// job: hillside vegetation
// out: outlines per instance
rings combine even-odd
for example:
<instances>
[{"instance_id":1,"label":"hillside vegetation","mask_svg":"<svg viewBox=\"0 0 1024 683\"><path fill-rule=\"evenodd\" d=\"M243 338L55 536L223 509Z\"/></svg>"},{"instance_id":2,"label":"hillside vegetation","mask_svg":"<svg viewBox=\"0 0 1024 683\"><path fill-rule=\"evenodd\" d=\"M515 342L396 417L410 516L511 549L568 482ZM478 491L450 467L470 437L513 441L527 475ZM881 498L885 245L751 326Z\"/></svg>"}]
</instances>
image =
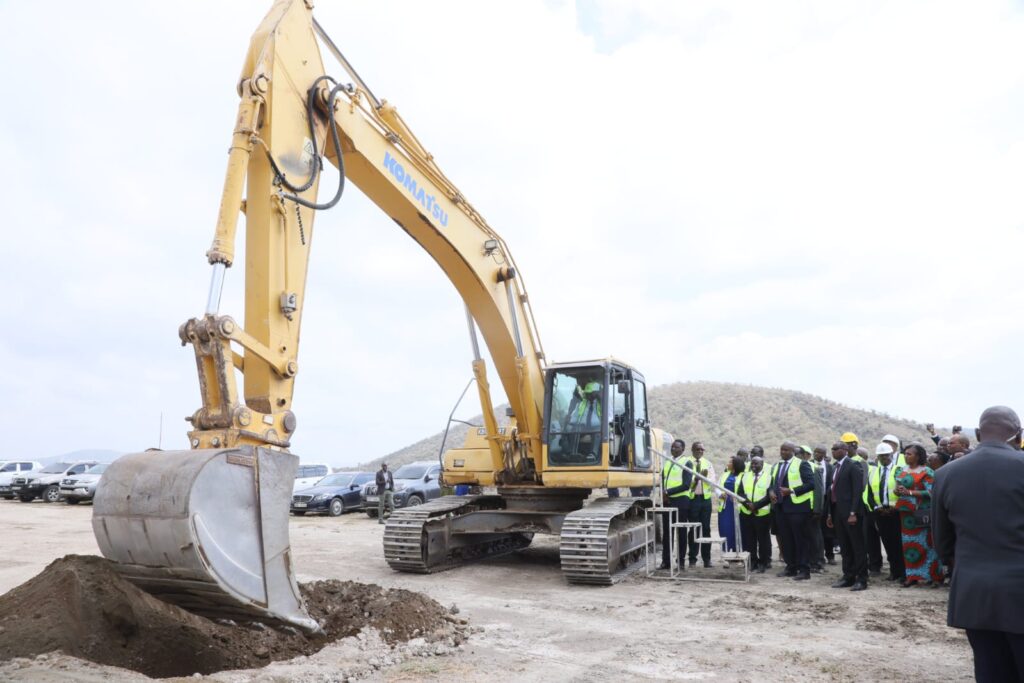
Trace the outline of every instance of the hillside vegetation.
<instances>
[{"instance_id":1,"label":"hillside vegetation","mask_svg":"<svg viewBox=\"0 0 1024 683\"><path fill-rule=\"evenodd\" d=\"M759 444L764 448L769 459L776 459L780 442L788 439L813 447L819 445L829 446L845 431L853 431L871 452L884 434L892 433L907 441L915 440L931 445L922 424L873 411L858 409L798 391L716 382L685 382L649 388L648 399L652 423L691 444L695 440L703 440L707 455L719 464L739 448ZM417 460L437 459L443 434L438 433L395 452L361 465L361 469L375 469L385 460L392 467ZM448 447L462 445L468 427L453 423L447 442ZM482 423L478 415L472 422ZM502 407L497 409L499 414L505 414Z\"/></svg>"}]
</instances>

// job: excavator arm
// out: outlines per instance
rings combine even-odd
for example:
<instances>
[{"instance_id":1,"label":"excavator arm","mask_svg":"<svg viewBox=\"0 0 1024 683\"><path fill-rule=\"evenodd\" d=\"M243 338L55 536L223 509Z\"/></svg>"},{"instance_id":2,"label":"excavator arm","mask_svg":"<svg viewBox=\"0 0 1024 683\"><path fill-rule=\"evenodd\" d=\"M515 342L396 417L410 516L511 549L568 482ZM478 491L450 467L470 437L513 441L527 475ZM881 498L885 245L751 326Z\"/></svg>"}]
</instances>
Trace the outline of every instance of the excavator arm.
<instances>
[{"instance_id":1,"label":"excavator arm","mask_svg":"<svg viewBox=\"0 0 1024 683\"><path fill-rule=\"evenodd\" d=\"M283 0L275 5L253 38L240 81L241 97L215 236L207 257L214 269L207 315L184 324L180 338L195 349L204 406L192 417L192 448L226 447L252 443L286 448L297 425L291 406L308 259L316 210L330 207L336 200L317 205L318 173L327 158L338 167L342 181L349 179L432 256L459 292L467 308L475 354L474 364L492 451L492 468L509 479L540 471L540 439L543 410L543 353L521 276L507 245L447 178L392 105L375 97L315 20L305 2ZM245 328L215 311L226 268L234 263L237 219L244 210L246 231ZM474 323L484 338L518 427L509 434L499 434L491 406L485 368L475 338ZM324 76L316 38L318 34L355 82L342 84ZM245 382L242 398L235 387L234 368L240 369ZM507 458L512 447L531 459L529 463Z\"/></svg>"},{"instance_id":2,"label":"excavator arm","mask_svg":"<svg viewBox=\"0 0 1024 683\"><path fill-rule=\"evenodd\" d=\"M295 581L288 539L288 504L298 459L288 451L298 423L291 407L315 213L336 205L347 179L356 185L434 258L464 299L474 351L474 366L487 428L493 482L509 484L539 481L542 474L543 356L522 278L507 246L448 179L391 106L375 98L313 18L306 0L277 0L252 38L238 85L240 98L213 243L206 255L213 271L205 313L179 328L181 343L193 346L203 406L191 416L190 451L127 454L108 468L95 497L93 525L101 550L129 579L158 596L210 616L278 621L315 631L317 625L307 615ZM240 214L245 216L245 325L219 311L226 272L237 260L235 245ZM499 430L493 414L485 369L476 338L477 326L492 357L515 418L513 429ZM340 83L324 75L317 34L348 70L354 83ZM317 198L325 158L339 168L339 183L328 201Z\"/></svg>"}]
</instances>

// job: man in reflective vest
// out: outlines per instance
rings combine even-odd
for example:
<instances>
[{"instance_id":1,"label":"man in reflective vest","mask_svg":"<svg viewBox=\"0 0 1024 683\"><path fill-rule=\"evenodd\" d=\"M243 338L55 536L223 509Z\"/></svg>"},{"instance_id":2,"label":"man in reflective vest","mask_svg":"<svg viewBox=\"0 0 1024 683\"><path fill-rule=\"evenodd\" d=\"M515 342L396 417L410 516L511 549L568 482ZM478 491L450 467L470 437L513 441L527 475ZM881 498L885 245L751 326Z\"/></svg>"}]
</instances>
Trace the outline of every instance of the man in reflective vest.
<instances>
[{"instance_id":1,"label":"man in reflective vest","mask_svg":"<svg viewBox=\"0 0 1024 683\"><path fill-rule=\"evenodd\" d=\"M710 526L712 507L713 487L694 475L687 495L690 499L690 506L687 521L701 524L701 537L706 538L710 536ZM704 448L701 442L697 441L691 445L691 456L693 471L710 480L715 481L715 472L713 466L704 456ZM689 536L689 566L694 568L699 548L704 567L711 567L710 555L712 550L709 543L696 543L697 534L691 530Z\"/></svg>"},{"instance_id":2,"label":"man in reflective vest","mask_svg":"<svg viewBox=\"0 0 1024 683\"><path fill-rule=\"evenodd\" d=\"M737 493L746 499L746 503L740 507L741 533L744 551L750 553L750 566L752 571L763 573L769 568L771 556L770 517L771 513L769 491L771 480L770 475L764 471L763 457L753 456L750 461L750 469L744 472L737 487Z\"/></svg>"},{"instance_id":3,"label":"man in reflective vest","mask_svg":"<svg viewBox=\"0 0 1024 683\"><path fill-rule=\"evenodd\" d=\"M675 522L685 522L688 517L690 499L687 494L692 480L692 475L688 467L692 467L692 459L685 454L685 442L681 439L675 439L670 448L671 455L678 463L665 459L662 468L663 506L676 508ZM666 513L661 515L662 521L662 563L659 569L667 569L671 567L670 541L672 534L670 527L670 515ZM681 559L684 555L686 544L684 529L676 528L676 546L677 556ZM684 565L680 560L680 569Z\"/></svg>"},{"instance_id":4,"label":"man in reflective vest","mask_svg":"<svg viewBox=\"0 0 1024 683\"><path fill-rule=\"evenodd\" d=\"M787 566L778 576L787 576L799 580L808 580L810 576L808 553L809 544L806 533L808 517L811 515L814 484L813 470L810 463L793 457L798 447L792 441L785 441L780 448L780 456L782 460L769 495L780 514L777 522L783 542L784 558Z\"/></svg>"},{"instance_id":5,"label":"man in reflective vest","mask_svg":"<svg viewBox=\"0 0 1024 683\"><path fill-rule=\"evenodd\" d=\"M603 387L600 381L592 380L583 383L577 389L570 403L566 420L567 430L571 435L570 453L588 456L600 456L600 448L602 425L602 409L601 398Z\"/></svg>"},{"instance_id":6,"label":"man in reflective vest","mask_svg":"<svg viewBox=\"0 0 1024 683\"><path fill-rule=\"evenodd\" d=\"M893 461L893 450L890 444L883 442L876 447L877 465L869 471L865 503L871 521L875 526L888 558L889 566L889 580L905 580L905 574L900 527L900 517L893 507L898 499L896 492L896 473L899 468Z\"/></svg>"}]
</instances>

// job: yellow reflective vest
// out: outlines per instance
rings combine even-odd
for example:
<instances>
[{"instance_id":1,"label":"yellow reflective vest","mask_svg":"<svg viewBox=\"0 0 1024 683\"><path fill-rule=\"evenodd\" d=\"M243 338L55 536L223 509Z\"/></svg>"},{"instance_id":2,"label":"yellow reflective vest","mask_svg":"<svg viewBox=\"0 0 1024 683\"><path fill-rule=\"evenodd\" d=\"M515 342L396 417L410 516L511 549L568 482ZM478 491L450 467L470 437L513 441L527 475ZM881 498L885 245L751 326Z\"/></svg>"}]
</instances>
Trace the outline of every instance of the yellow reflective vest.
<instances>
[{"instance_id":1,"label":"yellow reflective vest","mask_svg":"<svg viewBox=\"0 0 1024 683\"><path fill-rule=\"evenodd\" d=\"M800 466L803 461L798 458L794 457L790 459L790 464L787 475L787 487L793 491L804 484L800 475ZM790 501L794 504L801 504L813 501L813 467L812 470L812 487L809 491L798 495L794 493L790 493Z\"/></svg>"},{"instance_id":2,"label":"yellow reflective vest","mask_svg":"<svg viewBox=\"0 0 1024 683\"><path fill-rule=\"evenodd\" d=\"M762 499L768 495L772 477L762 469L760 473L756 474L749 470L745 471L741 476L741 485L743 489L743 495L752 502L755 502ZM767 516L771 511L770 505L766 505L752 513L744 506L740 506L740 513L746 515L755 514L759 517Z\"/></svg>"},{"instance_id":3,"label":"yellow reflective vest","mask_svg":"<svg viewBox=\"0 0 1024 683\"><path fill-rule=\"evenodd\" d=\"M700 464L704 462L703 458L699 461L690 456L689 466L694 470L692 471L699 473L702 468ZM693 499L695 496L695 488L698 483L703 483L701 480L694 477L694 482L686 493L686 497ZM712 499L712 488L710 485L704 484L703 489L703 499Z\"/></svg>"},{"instance_id":4,"label":"yellow reflective vest","mask_svg":"<svg viewBox=\"0 0 1024 683\"><path fill-rule=\"evenodd\" d=\"M717 508L717 512L722 512L726 506L728 495L716 490L715 493L719 496L719 500ZM727 470L720 476L718 484L723 489L727 489L726 483L729 477L732 473ZM738 490L738 488L740 477L736 477L734 484L734 492Z\"/></svg>"},{"instance_id":5,"label":"yellow reflective vest","mask_svg":"<svg viewBox=\"0 0 1024 683\"><path fill-rule=\"evenodd\" d=\"M665 460L663 467L662 475L663 481L663 487L666 492L670 489L682 486L684 472L681 466L670 460ZM691 456L687 455L679 459L680 464L693 468L693 460ZM670 498L691 497L693 495L688 495L688 491L683 491L669 495Z\"/></svg>"},{"instance_id":6,"label":"yellow reflective vest","mask_svg":"<svg viewBox=\"0 0 1024 683\"><path fill-rule=\"evenodd\" d=\"M877 464L872 467L868 477L868 485L866 486L865 493L869 491L874 500L875 506L882 506L881 474L883 467ZM899 498L895 492L896 486L896 473L901 468L896 465L891 463L886 474L886 486L888 490L888 500L889 506L893 506ZM869 497L865 495L864 503L869 505Z\"/></svg>"}]
</instances>

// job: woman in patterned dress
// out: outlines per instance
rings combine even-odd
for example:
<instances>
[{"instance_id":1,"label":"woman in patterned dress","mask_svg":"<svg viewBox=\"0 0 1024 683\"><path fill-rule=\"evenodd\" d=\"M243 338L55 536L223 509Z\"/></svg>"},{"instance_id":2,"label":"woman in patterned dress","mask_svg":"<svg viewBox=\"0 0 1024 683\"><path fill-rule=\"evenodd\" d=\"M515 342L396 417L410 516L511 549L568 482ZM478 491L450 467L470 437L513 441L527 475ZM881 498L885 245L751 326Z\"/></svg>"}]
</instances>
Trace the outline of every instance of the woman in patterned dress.
<instances>
[{"instance_id":1,"label":"woman in patterned dress","mask_svg":"<svg viewBox=\"0 0 1024 683\"><path fill-rule=\"evenodd\" d=\"M902 544L907 577L902 585L907 588L918 583L929 586L932 582L941 583L943 577L940 563L933 544L930 523L915 518L915 510L926 511L931 509L931 493L934 474L933 470L925 465L927 453L921 444L910 444L905 451L906 467L896 473L896 492L900 497L894 507L900 513Z\"/></svg>"}]
</instances>

